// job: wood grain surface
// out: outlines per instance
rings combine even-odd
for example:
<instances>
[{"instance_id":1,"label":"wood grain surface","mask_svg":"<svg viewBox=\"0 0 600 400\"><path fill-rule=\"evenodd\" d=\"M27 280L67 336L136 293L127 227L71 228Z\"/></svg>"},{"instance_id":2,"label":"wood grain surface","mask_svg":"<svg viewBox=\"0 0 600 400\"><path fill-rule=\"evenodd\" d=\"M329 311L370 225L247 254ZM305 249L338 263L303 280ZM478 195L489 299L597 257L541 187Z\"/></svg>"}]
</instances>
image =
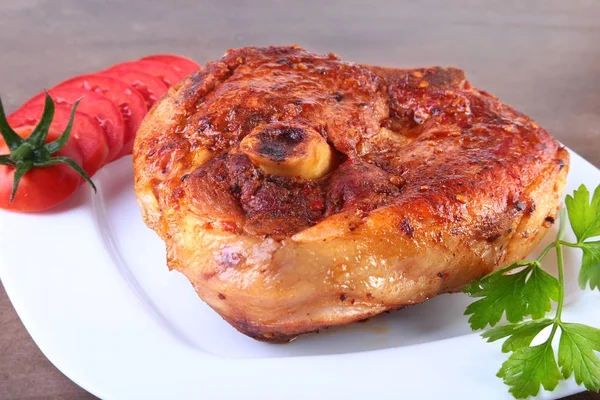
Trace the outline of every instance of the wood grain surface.
<instances>
[{"instance_id":1,"label":"wood grain surface","mask_svg":"<svg viewBox=\"0 0 600 400\"><path fill-rule=\"evenodd\" d=\"M455 65L464 69L473 85L487 90L534 118L558 139L596 165L600 166L600 1L529 0L481 1L477 0L371 1L238 1L52 0L0 0L0 94L9 113L35 93L73 75L104 69L114 63L153 53L169 52L186 55L202 63L219 57L229 48L242 46L296 43L316 52L335 52L347 60L378 65L396 66ZM55 369L34 344L17 317L0 284L0 399L83 399L94 398ZM571 399L600 399L597 394L581 393Z\"/></svg>"}]
</instances>

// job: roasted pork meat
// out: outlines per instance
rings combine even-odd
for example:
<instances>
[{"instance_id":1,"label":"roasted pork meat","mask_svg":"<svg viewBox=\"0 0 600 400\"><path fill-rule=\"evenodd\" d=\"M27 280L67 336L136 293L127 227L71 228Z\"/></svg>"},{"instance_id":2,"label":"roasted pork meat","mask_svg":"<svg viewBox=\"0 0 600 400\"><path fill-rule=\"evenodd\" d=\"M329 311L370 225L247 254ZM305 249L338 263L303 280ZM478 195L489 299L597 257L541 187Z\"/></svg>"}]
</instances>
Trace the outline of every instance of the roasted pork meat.
<instances>
[{"instance_id":1,"label":"roasted pork meat","mask_svg":"<svg viewBox=\"0 0 600 400\"><path fill-rule=\"evenodd\" d=\"M186 275L200 297L236 329L260 341L286 342L301 334L329 326L346 324L424 301L439 294L459 291L467 283L529 253L543 237L556 216L569 165L569 153L536 122L486 92L472 87L461 69L435 67L408 69L384 68L341 61L335 54L315 55L296 46L232 49L171 89L149 113L138 132L134 150L135 190L144 220L166 242L168 267Z\"/></svg>"}]
</instances>

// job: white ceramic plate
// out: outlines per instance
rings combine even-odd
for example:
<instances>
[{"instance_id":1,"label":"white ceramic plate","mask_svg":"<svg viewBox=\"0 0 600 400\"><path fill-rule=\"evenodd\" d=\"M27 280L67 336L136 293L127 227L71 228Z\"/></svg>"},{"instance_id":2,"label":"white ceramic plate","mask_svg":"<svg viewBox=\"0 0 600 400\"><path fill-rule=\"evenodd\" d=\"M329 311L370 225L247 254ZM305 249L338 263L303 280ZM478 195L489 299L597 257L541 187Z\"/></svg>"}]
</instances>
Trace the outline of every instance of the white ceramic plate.
<instances>
[{"instance_id":1,"label":"white ceramic plate","mask_svg":"<svg viewBox=\"0 0 600 400\"><path fill-rule=\"evenodd\" d=\"M181 275L166 269L164 245L143 223L133 193L131 159L126 158L103 169L96 177L99 190L97 196L84 186L58 211L33 215L0 212L0 277L23 323L44 354L65 374L88 391L104 399L145 399L154 398L187 399L283 398L288 399L363 399L440 398L484 399L510 398L507 387L494 375L507 355L500 353L500 343L488 344L470 330L463 312L470 300L463 294L443 295L420 305L349 326L304 336L287 345L272 345L256 342L235 331L197 297L189 282ZM570 282L566 319L600 326L599 293L579 292L576 287L576 268L567 271ZM572 152L572 164L567 191L572 192L581 182L593 188L600 182L600 171ZM542 393L541 398L559 397L582 390L572 380L561 384L552 394ZM567 251L567 265L579 265L579 253Z\"/></svg>"}]
</instances>

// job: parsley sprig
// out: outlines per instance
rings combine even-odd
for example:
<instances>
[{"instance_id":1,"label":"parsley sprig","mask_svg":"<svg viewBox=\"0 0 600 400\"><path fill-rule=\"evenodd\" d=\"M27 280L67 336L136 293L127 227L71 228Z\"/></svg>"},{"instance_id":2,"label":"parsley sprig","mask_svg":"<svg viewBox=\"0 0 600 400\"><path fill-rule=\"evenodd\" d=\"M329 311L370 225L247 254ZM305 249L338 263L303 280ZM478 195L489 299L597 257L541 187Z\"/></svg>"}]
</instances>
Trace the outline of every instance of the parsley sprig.
<instances>
[{"instance_id":1,"label":"parsley sprig","mask_svg":"<svg viewBox=\"0 0 600 400\"><path fill-rule=\"evenodd\" d=\"M501 351L511 354L496 374L510 387L509 392L516 398L524 398L538 395L541 386L547 390L553 390L561 380L574 376L575 382L589 390L600 391L600 359L597 354L600 350L600 329L585 325L562 321L565 293L563 247L579 248L584 252L578 281L581 288L600 289L600 241L591 239L600 235L600 186L596 187L590 203L590 192L583 184L572 195L568 195L565 201L571 227L577 239L575 243L563 241L566 222L565 209L561 210L559 231L555 241L548 245L537 259L518 261L471 283L463 291L470 296L479 299L467 307L464 315L470 315L469 322L473 331L490 326L482 335L489 342L505 339ZM553 248L556 253L558 265L558 279L541 268L541 262ZM550 330L543 343L531 347L532 341L545 330ZM556 302L556 310L553 318L545 318L546 314L551 310L552 302ZM496 326L504 314L509 324ZM552 343L558 337L558 358Z\"/></svg>"}]
</instances>

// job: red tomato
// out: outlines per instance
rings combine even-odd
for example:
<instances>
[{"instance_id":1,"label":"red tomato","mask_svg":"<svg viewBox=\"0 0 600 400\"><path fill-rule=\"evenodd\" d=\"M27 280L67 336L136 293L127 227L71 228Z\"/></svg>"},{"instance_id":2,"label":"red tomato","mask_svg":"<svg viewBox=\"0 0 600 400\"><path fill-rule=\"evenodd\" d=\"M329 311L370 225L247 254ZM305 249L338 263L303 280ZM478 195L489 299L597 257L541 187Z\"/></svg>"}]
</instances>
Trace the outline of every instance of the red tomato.
<instances>
[{"instance_id":1,"label":"red tomato","mask_svg":"<svg viewBox=\"0 0 600 400\"><path fill-rule=\"evenodd\" d=\"M130 61L117 64L105 71L120 71L124 70L129 71L137 71L149 74L159 78L169 87L170 87L179 82L184 76L174 68L172 66L159 62L144 60L140 60L136 61Z\"/></svg>"},{"instance_id":2,"label":"red tomato","mask_svg":"<svg viewBox=\"0 0 600 400\"><path fill-rule=\"evenodd\" d=\"M113 77L129 84L136 88L143 95L147 108L151 108L162 95L166 92L168 88L164 82L159 78L149 74L135 70L129 70L125 69L113 70L109 70L99 73L99 74Z\"/></svg>"},{"instance_id":3,"label":"red tomato","mask_svg":"<svg viewBox=\"0 0 600 400\"><path fill-rule=\"evenodd\" d=\"M80 150L82 158L82 167L90 177L107 162L108 148L104 134L99 124L95 119L84 113L76 112L72 129L71 134ZM32 105L34 106L19 109L8 117L9 124L13 127L23 127L36 125L40 120L43 110L43 106ZM67 125L69 120L71 107L56 106L54 116L51 127L55 130L63 132Z\"/></svg>"},{"instance_id":4,"label":"red tomato","mask_svg":"<svg viewBox=\"0 0 600 400\"><path fill-rule=\"evenodd\" d=\"M95 74L88 74L75 77L58 84L54 89L61 88L78 88L83 89L101 94L118 106L124 119L125 125L125 134L123 146L117 158L131 153L133 147L133 143L137 130L147 111L144 99L140 93L132 86L112 77Z\"/></svg>"},{"instance_id":5,"label":"red tomato","mask_svg":"<svg viewBox=\"0 0 600 400\"><path fill-rule=\"evenodd\" d=\"M76 189L83 178L69 166L65 164L58 164L47 167L35 167L28 171L21 179L14 200L10 203L15 168L8 166L0 165L0 208L22 212L33 212L46 210L60 203L69 197ZM81 164L82 158L75 141L70 139L62 149L52 156L66 156L72 158L76 163ZM51 128L46 141L49 142L57 139L62 132ZM15 129L22 138L28 137L34 127ZM0 137L0 154L8 154L9 150L4 141Z\"/></svg>"},{"instance_id":6,"label":"red tomato","mask_svg":"<svg viewBox=\"0 0 600 400\"><path fill-rule=\"evenodd\" d=\"M178 71L183 76L187 76L193 72L197 71L201 68L199 64L192 60L188 58L182 56L170 54L157 54L155 55L151 55L141 58L141 60L155 61L170 65Z\"/></svg>"},{"instance_id":7,"label":"red tomato","mask_svg":"<svg viewBox=\"0 0 600 400\"><path fill-rule=\"evenodd\" d=\"M49 89L49 93L54 100L57 106L67 107L71 109L76 100L81 99L77 111L84 113L96 119L104 131L108 147L107 161L111 161L118 155L122 148L123 144L125 129L123 117L116 105L108 99L99 94L83 89L74 88L70 89L66 88L60 89ZM27 108L36 105L43 105L45 100L45 93L40 93L25 103L21 108Z\"/></svg>"}]
</instances>

